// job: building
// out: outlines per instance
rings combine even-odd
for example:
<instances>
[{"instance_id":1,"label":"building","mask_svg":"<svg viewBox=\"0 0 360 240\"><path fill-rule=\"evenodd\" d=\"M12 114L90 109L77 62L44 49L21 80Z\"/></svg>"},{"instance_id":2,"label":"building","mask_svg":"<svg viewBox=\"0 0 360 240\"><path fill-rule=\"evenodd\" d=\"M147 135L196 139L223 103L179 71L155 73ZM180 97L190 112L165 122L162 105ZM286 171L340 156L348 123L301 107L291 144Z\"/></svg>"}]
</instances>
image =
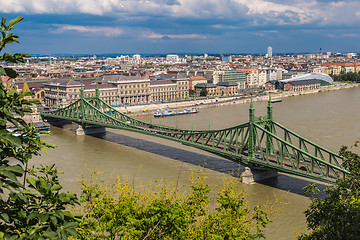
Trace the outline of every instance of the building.
<instances>
[{"instance_id":1,"label":"building","mask_svg":"<svg viewBox=\"0 0 360 240\"><path fill-rule=\"evenodd\" d=\"M99 97L106 102L113 105L146 103L150 101L150 80L133 76L115 75L104 75L98 79L85 80L59 79L44 84L45 93L45 97L44 101L47 106L65 106L74 102L80 98L80 90L83 86L85 96L94 96L95 94L96 84L98 84L99 92Z\"/></svg>"},{"instance_id":2,"label":"building","mask_svg":"<svg viewBox=\"0 0 360 240\"><path fill-rule=\"evenodd\" d=\"M189 98L189 81L190 79L181 74L173 73L175 74L162 74L155 76L154 76L153 80L167 80L171 81L177 85L176 92L177 90L177 98L176 100L186 99Z\"/></svg>"},{"instance_id":3,"label":"building","mask_svg":"<svg viewBox=\"0 0 360 240\"><path fill-rule=\"evenodd\" d=\"M237 70L242 72L246 74L246 88L254 88L259 87L259 74L258 69L254 68L243 68L239 69L239 67Z\"/></svg>"},{"instance_id":4,"label":"building","mask_svg":"<svg viewBox=\"0 0 360 240\"><path fill-rule=\"evenodd\" d=\"M235 82L220 82L216 84L217 86L217 95L222 96L229 96L238 94L238 84Z\"/></svg>"},{"instance_id":5,"label":"building","mask_svg":"<svg viewBox=\"0 0 360 240\"><path fill-rule=\"evenodd\" d=\"M93 80L82 81L69 79L59 79L48 83L44 83L44 87L45 93L44 101L45 105L52 107L63 107L75 102L76 101L81 98L81 87L84 91L84 96L95 96L96 87L97 83ZM118 100L118 93L116 84L102 83L98 84L100 98L109 104L111 104Z\"/></svg>"},{"instance_id":6,"label":"building","mask_svg":"<svg viewBox=\"0 0 360 240\"><path fill-rule=\"evenodd\" d=\"M141 62L141 56L138 54L136 54L132 56L132 60L134 64L140 64Z\"/></svg>"},{"instance_id":7,"label":"building","mask_svg":"<svg viewBox=\"0 0 360 240\"><path fill-rule=\"evenodd\" d=\"M272 58L272 48L270 45L267 49L267 54L268 58Z\"/></svg>"},{"instance_id":8,"label":"building","mask_svg":"<svg viewBox=\"0 0 360 240\"><path fill-rule=\"evenodd\" d=\"M179 57L178 55L174 55L170 54L166 56L166 62L171 63L176 63L180 62Z\"/></svg>"},{"instance_id":9,"label":"building","mask_svg":"<svg viewBox=\"0 0 360 240\"><path fill-rule=\"evenodd\" d=\"M150 101L150 79L144 79L136 76L114 75L103 75L99 82L112 84L116 86L117 90L116 98L114 102L118 102L120 104L131 104L146 103Z\"/></svg>"},{"instance_id":10,"label":"building","mask_svg":"<svg viewBox=\"0 0 360 240\"><path fill-rule=\"evenodd\" d=\"M16 87L17 91L22 92L30 92L33 94L24 98L29 99L39 100L40 102L44 102L45 95L44 84L45 83L39 82L28 82L30 83L25 82L23 83L16 84Z\"/></svg>"},{"instance_id":11,"label":"building","mask_svg":"<svg viewBox=\"0 0 360 240\"><path fill-rule=\"evenodd\" d=\"M74 102L78 99L80 98L80 90L82 85L80 81L75 81L71 79L56 79L56 80L46 83L44 83L45 97L44 101L45 105L52 107L59 107L64 105L68 105Z\"/></svg>"},{"instance_id":12,"label":"building","mask_svg":"<svg viewBox=\"0 0 360 240\"><path fill-rule=\"evenodd\" d=\"M154 102L173 101L179 99L178 91L177 90L177 83L170 80L151 80L150 83L150 91L151 95L150 102Z\"/></svg>"},{"instance_id":13,"label":"building","mask_svg":"<svg viewBox=\"0 0 360 240\"><path fill-rule=\"evenodd\" d=\"M340 72L348 73L349 72L359 72L360 70L360 63L356 62L349 62L345 63L341 62L335 62L333 63L322 63L322 66L325 66L331 69L335 69L334 68L335 66L340 67ZM338 73L332 73L332 71L330 70L329 74L340 74Z\"/></svg>"},{"instance_id":14,"label":"building","mask_svg":"<svg viewBox=\"0 0 360 240\"><path fill-rule=\"evenodd\" d=\"M223 62L228 62L226 63L231 62L232 62L232 56L230 55L221 55L221 58Z\"/></svg>"},{"instance_id":15,"label":"building","mask_svg":"<svg viewBox=\"0 0 360 240\"><path fill-rule=\"evenodd\" d=\"M310 73L289 79L279 80L280 85L282 85L279 87L284 88L282 87L285 83L289 82L294 81L298 81L315 80L319 80L321 84L322 85L326 85L333 84L334 81L333 80L329 75L321 73Z\"/></svg>"},{"instance_id":16,"label":"building","mask_svg":"<svg viewBox=\"0 0 360 240\"><path fill-rule=\"evenodd\" d=\"M207 83L207 79L205 77L201 76L191 76L193 77L189 77L189 89L194 90L195 90L194 86L199 83Z\"/></svg>"},{"instance_id":17,"label":"building","mask_svg":"<svg viewBox=\"0 0 360 240\"><path fill-rule=\"evenodd\" d=\"M303 80L291 81L284 84L284 91L300 91L307 90L316 89L320 88L321 84L321 81L316 79L310 79L306 80Z\"/></svg>"},{"instance_id":18,"label":"building","mask_svg":"<svg viewBox=\"0 0 360 240\"><path fill-rule=\"evenodd\" d=\"M201 96L204 90L205 91L206 89L206 96L227 96L236 95L238 92L238 87L236 82L220 82L216 84L208 83L199 83L194 86L195 90L195 93L197 96Z\"/></svg>"},{"instance_id":19,"label":"building","mask_svg":"<svg viewBox=\"0 0 360 240\"><path fill-rule=\"evenodd\" d=\"M217 85L212 83L200 83L194 86L195 90L195 94L198 96L202 96L202 92L206 91L206 96L217 96Z\"/></svg>"},{"instance_id":20,"label":"building","mask_svg":"<svg viewBox=\"0 0 360 240\"><path fill-rule=\"evenodd\" d=\"M278 89L278 81L268 81L270 82L266 82L265 85L265 89L270 91L274 91L274 90Z\"/></svg>"},{"instance_id":21,"label":"building","mask_svg":"<svg viewBox=\"0 0 360 240\"><path fill-rule=\"evenodd\" d=\"M266 82L267 82L267 76L266 71L262 70L259 70L258 73L258 86L260 87L264 87Z\"/></svg>"},{"instance_id":22,"label":"building","mask_svg":"<svg viewBox=\"0 0 360 240\"><path fill-rule=\"evenodd\" d=\"M246 75L244 72L237 70L227 70L223 71L214 71L213 76L213 84L215 84L219 82L236 82L238 85L238 89L245 89L246 85Z\"/></svg>"}]
</instances>

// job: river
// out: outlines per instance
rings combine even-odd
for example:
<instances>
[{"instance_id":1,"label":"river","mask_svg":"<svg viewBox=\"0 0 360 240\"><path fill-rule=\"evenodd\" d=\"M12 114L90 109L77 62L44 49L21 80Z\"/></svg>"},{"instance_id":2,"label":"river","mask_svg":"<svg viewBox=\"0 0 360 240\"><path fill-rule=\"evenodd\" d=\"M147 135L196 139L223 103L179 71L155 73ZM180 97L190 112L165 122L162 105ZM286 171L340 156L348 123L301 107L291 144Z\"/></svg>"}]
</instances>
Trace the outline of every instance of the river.
<instances>
[{"instance_id":1,"label":"river","mask_svg":"<svg viewBox=\"0 0 360 240\"><path fill-rule=\"evenodd\" d=\"M73 132L52 126L52 136L44 136L43 139L58 146L57 148L48 150L48 154L33 158L33 163L47 165L55 162L58 168L66 173L61 178L64 188L70 191L79 192L80 187L77 183L80 175L87 177L90 169L97 169L103 171L103 176L124 175L131 179L135 185L153 183L162 179L169 181L178 181L184 190L188 187L191 173L199 169L198 165L202 165L206 162L207 183L215 189L222 177L231 177L226 173L239 167L235 164L208 153L185 146L175 142L120 130L108 129L108 133L91 136L78 136ZM335 152L343 145L351 146L359 137L359 127L360 113L358 107L360 100L360 87L285 98L282 102L273 104L273 117L276 121L306 138ZM246 189L251 204L263 204L277 199L282 203L275 215L271 216L273 222L269 224L266 233L267 239L294 239L302 232L306 231L306 223L304 213L310 202L308 198L302 195L302 188L312 182L280 173L279 178L249 185L241 185L241 188ZM248 121L248 112L249 104L234 104L218 107L201 109L198 114L187 115L155 119L148 115L137 117L141 120L187 129L219 129L234 126ZM266 102L254 102L256 116L266 115ZM360 148L353 148L358 154ZM326 186L319 184L322 188Z\"/></svg>"}]
</instances>

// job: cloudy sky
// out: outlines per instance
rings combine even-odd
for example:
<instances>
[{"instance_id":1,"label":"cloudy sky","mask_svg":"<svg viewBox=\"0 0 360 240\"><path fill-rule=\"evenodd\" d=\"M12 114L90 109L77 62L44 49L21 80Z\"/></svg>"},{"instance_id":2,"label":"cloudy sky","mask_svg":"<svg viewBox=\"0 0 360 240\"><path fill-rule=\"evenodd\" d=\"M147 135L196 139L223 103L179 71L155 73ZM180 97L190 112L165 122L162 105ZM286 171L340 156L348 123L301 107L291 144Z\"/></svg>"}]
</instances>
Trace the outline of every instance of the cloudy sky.
<instances>
[{"instance_id":1,"label":"cloudy sky","mask_svg":"<svg viewBox=\"0 0 360 240\"><path fill-rule=\"evenodd\" d=\"M153 53L265 53L268 46L273 46L273 53L300 52L319 52L321 47L323 51L340 52L358 52L360 41L360 1L356 0L0 0L1 16L10 19L20 15L25 18L14 30L16 34L20 36L20 45L9 47L12 51L44 54L67 53L71 54L132 53L148 54Z\"/></svg>"}]
</instances>

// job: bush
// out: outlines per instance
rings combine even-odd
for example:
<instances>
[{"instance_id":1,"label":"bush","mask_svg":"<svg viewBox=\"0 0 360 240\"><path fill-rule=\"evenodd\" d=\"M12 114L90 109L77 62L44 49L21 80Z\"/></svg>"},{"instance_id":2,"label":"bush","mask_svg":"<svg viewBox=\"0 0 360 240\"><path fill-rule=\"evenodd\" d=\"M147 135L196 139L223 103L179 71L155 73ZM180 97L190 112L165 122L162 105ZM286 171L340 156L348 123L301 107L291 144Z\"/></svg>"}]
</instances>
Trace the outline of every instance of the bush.
<instances>
[{"instance_id":1,"label":"bush","mask_svg":"<svg viewBox=\"0 0 360 240\"><path fill-rule=\"evenodd\" d=\"M75 228L80 216L65 210L66 205L75 205L78 203L75 195L71 193L60 193L61 187L58 177L58 173L53 165L46 167L42 166L36 169L28 169L29 160L34 156L38 155L47 147L55 147L43 141L39 137L41 133L35 130L34 126L26 123L22 118L26 112L31 112L30 105L40 103L36 100L27 100L26 97L32 94L28 92L20 93L14 90L10 91L6 91L2 83L0 85L0 239L66 239L70 236L78 236ZM2 18L0 29L1 34L0 51L8 44L12 42L19 42L17 36L12 34L11 31L14 25L22 20L22 17L18 17L7 24L5 18ZM26 54L13 54L6 53L0 57L0 61L5 62L24 62L24 57L30 57ZM0 75L15 78L18 74L10 68L4 68L0 66ZM16 129L12 132L7 130L7 124L12 124Z\"/></svg>"},{"instance_id":2,"label":"bush","mask_svg":"<svg viewBox=\"0 0 360 240\"><path fill-rule=\"evenodd\" d=\"M180 194L177 186L161 182L154 187L150 185L134 188L126 178L117 177L110 185L100 178L97 172L92 172L89 180L81 180L82 189L81 200L84 217L78 229L81 239L255 239L264 238L264 230L269 221L268 215L259 205L251 208L246 200L244 191L238 191L237 180L225 181L217 197L217 207L214 211L209 211L209 197L210 187L204 182L205 176L201 173L197 174L192 181L189 194Z\"/></svg>"},{"instance_id":3,"label":"bush","mask_svg":"<svg viewBox=\"0 0 360 240\"><path fill-rule=\"evenodd\" d=\"M344 157L343 167L350 172L345 179L341 179L334 185L328 187L323 191L328 195L324 198L317 197L319 190L314 183L305 188L305 193L311 194L311 199L312 203L305 213L306 215L308 227L311 231L308 233L302 235L297 239L306 240L324 239L335 240L339 239L348 240L352 240L359 239L360 233L360 156L347 150L347 147L343 147L340 151L340 155Z\"/></svg>"}]
</instances>

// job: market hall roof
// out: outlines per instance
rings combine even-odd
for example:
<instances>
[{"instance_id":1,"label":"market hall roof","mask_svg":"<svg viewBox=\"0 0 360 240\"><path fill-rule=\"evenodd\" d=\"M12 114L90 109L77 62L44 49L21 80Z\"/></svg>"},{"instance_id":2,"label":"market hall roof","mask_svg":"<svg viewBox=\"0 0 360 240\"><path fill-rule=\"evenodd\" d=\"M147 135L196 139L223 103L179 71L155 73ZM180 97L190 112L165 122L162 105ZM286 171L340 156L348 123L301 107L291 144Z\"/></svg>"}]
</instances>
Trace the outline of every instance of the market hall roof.
<instances>
[{"instance_id":1,"label":"market hall roof","mask_svg":"<svg viewBox=\"0 0 360 240\"><path fill-rule=\"evenodd\" d=\"M327 74L321 73L310 73L297 77L291 78L289 79L279 80L279 82L284 83L295 81L299 81L315 79L329 84L333 84L334 82L332 78Z\"/></svg>"}]
</instances>

